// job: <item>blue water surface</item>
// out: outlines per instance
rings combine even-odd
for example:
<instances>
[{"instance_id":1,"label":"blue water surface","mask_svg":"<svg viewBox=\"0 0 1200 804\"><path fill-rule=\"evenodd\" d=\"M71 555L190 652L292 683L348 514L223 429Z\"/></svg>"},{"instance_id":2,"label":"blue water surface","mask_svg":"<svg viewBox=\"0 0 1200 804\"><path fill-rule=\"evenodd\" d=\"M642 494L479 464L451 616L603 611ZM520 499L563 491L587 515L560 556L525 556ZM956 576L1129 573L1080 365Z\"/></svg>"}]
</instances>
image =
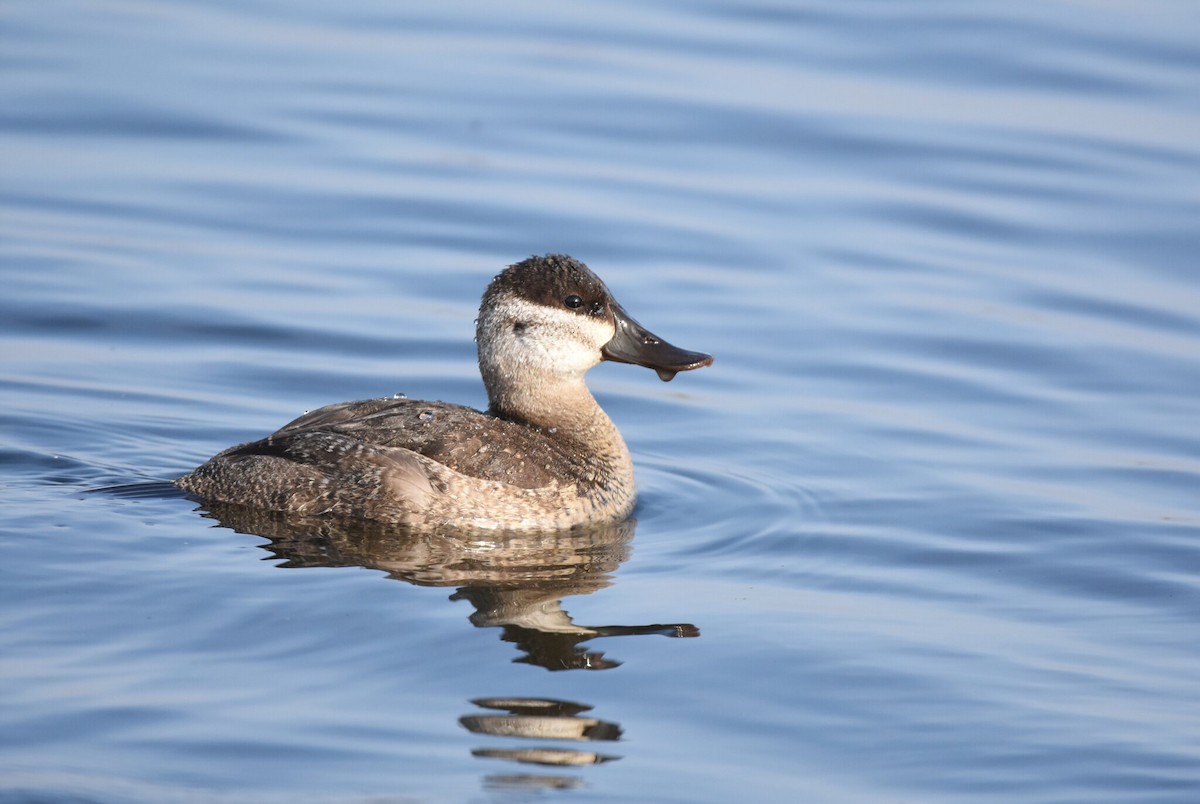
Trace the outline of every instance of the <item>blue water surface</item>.
<instances>
[{"instance_id":1,"label":"blue water surface","mask_svg":"<svg viewBox=\"0 0 1200 804\"><path fill-rule=\"evenodd\" d=\"M1196 802L1200 797L1200 19L1194 2L815 2L388 3L16 0L0 16L0 801L101 802L318 802L519 800ZM403 535L378 527L292 522L196 505L164 483L226 446L268 433L308 408L395 393L483 406L471 323L485 282L506 264L541 252L567 252L587 262L640 322L679 346L714 353L715 365L664 384L643 368L605 364L588 380L632 448L642 497L633 522L596 531L489 540Z\"/></svg>"}]
</instances>

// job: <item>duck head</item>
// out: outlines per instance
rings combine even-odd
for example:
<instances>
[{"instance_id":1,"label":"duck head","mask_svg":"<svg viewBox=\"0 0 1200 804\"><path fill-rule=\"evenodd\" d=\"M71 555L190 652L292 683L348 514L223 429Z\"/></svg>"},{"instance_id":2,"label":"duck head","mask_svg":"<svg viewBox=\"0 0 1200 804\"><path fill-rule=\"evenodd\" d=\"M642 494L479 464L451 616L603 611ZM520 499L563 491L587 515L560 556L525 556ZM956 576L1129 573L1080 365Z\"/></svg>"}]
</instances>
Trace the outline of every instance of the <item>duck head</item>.
<instances>
[{"instance_id":1,"label":"duck head","mask_svg":"<svg viewBox=\"0 0 1200 804\"><path fill-rule=\"evenodd\" d=\"M677 348L646 329L615 300L603 282L583 263L567 255L533 256L508 268L493 279L482 298L476 333L481 369L490 394L495 384L504 385L535 377L581 378L585 372L603 360L633 364L653 369L663 381L670 381L677 373L711 365L713 358L708 354Z\"/></svg>"}]
</instances>

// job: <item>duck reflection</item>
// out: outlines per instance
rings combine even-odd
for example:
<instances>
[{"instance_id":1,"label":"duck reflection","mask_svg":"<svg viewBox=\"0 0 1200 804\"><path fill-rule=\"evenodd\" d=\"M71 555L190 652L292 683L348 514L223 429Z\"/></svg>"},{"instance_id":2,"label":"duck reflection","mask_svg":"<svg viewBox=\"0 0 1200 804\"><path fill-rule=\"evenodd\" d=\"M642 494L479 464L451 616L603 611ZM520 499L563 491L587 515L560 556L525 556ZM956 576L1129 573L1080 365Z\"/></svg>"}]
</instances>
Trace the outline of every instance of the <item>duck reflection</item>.
<instances>
[{"instance_id":1,"label":"duck reflection","mask_svg":"<svg viewBox=\"0 0 1200 804\"><path fill-rule=\"evenodd\" d=\"M469 601L475 609L468 619L479 628L500 628L502 640L516 644L522 655L513 660L557 671L578 669L605 670L621 663L582 645L597 638L645 634L695 638L700 632L693 624L577 625L561 605L564 597L589 594L612 584L611 574L629 557L635 521L583 530L522 534L441 534L417 532L370 522L294 516L238 506L211 504L201 511L222 526L269 539L264 549L283 561L282 567L363 567L381 570L391 578L416 585L457 587L449 599ZM459 724L473 734L497 739L500 745L472 749L477 758L559 770L541 773L489 774L483 782L489 790L530 792L581 787L582 781L565 770L606 763L620 757L582 747L583 743L616 742L623 732L618 724L589 716L591 705L547 698L479 698L471 701L485 712L460 716ZM509 747L509 740L539 741L537 745Z\"/></svg>"},{"instance_id":2,"label":"duck reflection","mask_svg":"<svg viewBox=\"0 0 1200 804\"><path fill-rule=\"evenodd\" d=\"M481 708L502 712L462 716L459 723L471 733L503 738L524 738L576 742L615 741L621 737L621 729L617 724L584 715L592 707L574 702L552 699L518 698L482 698L471 701ZM524 764L554 767L576 767L612 761L620 757L585 749L540 746L527 748L477 748L472 751L473 756L486 759L497 759ZM518 774L490 776L487 784L492 787L555 788L578 786L578 778L564 775Z\"/></svg>"},{"instance_id":3,"label":"duck reflection","mask_svg":"<svg viewBox=\"0 0 1200 804\"><path fill-rule=\"evenodd\" d=\"M476 609L469 619L476 627L501 628L501 639L515 644L523 654L513 661L537 665L553 671L579 669L604 670L621 664L581 645L597 638L646 634L696 638L700 632L693 624L577 625L562 607L562 598L593 593L612 584L610 575L629 555L635 520L589 529L535 533L440 534L415 531L373 522L297 516L232 505L210 504L201 510L206 517L239 532L262 536L271 542L264 548L282 561L281 567L366 567L386 572L388 577L421 586L458 586L450 600L468 600Z\"/></svg>"}]
</instances>

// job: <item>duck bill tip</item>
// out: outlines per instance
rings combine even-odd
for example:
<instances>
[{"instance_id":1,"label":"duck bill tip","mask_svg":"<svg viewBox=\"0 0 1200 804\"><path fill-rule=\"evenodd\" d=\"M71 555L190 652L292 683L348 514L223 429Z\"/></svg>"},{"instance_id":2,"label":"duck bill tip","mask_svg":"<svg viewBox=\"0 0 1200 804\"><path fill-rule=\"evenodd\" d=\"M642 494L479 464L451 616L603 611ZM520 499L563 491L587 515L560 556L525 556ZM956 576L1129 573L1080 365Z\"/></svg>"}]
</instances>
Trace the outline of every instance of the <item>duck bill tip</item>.
<instances>
[{"instance_id":1,"label":"duck bill tip","mask_svg":"<svg viewBox=\"0 0 1200 804\"><path fill-rule=\"evenodd\" d=\"M603 358L611 361L628 363L654 369L662 381L669 382L677 373L712 365L713 359L711 355L679 348L659 338L641 325L618 306L614 305L614 314L616 331L613 337L602 349Z\"/></svg>"}]
</instances>

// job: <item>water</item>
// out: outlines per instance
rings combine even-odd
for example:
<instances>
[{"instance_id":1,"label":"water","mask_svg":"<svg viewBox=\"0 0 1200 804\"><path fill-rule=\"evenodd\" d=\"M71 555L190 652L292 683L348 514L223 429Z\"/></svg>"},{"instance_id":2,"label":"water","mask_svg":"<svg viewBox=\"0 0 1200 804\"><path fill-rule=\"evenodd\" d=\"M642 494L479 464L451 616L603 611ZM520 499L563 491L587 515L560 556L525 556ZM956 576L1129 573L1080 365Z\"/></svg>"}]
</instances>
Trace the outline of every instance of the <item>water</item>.
<instances>
[{"instance_id":1,"label":"water","mask_svg":"<svg viewBox=\"0 0 1200 804\"><path fill-rule=\"evenodd\" d=\"M474 800L1185 801L1200 800L1200 278L1200 13L1188 2L652 4L130 3L9 2L0 29L0 464L0 800L77 802ZM642 494L635 522L590 533L497 542L409 539L378 529L292 524L197 507L162 483L219 451L328 402L395 395L483 405L471 337L478 294L503 264L554 250L586 260L641 323L681 347L714 353L715 366L663 383L642 368L605 364L589 380L633 449Z\"/></svg>"}]
</instances>

